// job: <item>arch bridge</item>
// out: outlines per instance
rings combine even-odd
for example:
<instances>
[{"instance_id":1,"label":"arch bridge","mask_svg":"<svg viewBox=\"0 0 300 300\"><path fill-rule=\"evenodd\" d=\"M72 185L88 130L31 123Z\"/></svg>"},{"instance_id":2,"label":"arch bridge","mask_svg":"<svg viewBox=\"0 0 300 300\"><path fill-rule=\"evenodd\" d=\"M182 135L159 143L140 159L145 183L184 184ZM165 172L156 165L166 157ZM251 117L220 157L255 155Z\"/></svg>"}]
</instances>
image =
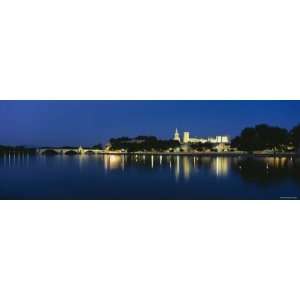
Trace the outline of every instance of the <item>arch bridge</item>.
<instances>
[{"instance_id":1,"label":"arch bridge","mask_svg":"<svg viewBox=\"0 0 300 300\"><path fill-rule=\"evenodd\" d=\"M104 151L99 149L89 148L85 148L81 147L77 148L57 148L53 147L55 148L41 148L37 150L37 153L40 154L44 154L50 151L59 154L66 154L70 152L78 154L88 154L90 153L95 154L99 154L104 153Z\"/></svg>"}]
</instances>

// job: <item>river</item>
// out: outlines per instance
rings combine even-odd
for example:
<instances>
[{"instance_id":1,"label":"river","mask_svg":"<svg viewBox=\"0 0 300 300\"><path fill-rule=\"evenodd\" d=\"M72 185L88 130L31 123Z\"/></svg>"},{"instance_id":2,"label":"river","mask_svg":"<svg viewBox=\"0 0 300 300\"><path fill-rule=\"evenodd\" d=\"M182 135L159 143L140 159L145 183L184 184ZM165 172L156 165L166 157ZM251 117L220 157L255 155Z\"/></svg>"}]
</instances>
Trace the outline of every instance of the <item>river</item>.
<instances>
[{"instance_id":1,"label":"river","mask_svg":"<svg viewBox=\"0 0 300 300\"><path fill-rule=\"evenodd\" d=\"M0 199L155 199L294 199L300 199L300 158L276 157L246 157L206 156L130 155L56 155L52 156L40 155L0 155Z\"/></svg>"}]
</instances>

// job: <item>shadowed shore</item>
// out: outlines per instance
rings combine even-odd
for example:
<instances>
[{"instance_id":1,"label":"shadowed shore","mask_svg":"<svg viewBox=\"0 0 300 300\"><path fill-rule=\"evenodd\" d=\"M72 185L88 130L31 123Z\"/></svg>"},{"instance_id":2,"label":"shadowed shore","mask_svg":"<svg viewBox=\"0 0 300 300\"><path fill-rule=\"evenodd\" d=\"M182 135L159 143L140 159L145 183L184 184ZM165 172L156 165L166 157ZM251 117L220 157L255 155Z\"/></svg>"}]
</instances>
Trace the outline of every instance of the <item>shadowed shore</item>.
<instances>
[{"instance_id":1,"label":"shadowed shore","mask_svg":"<svg viewBox=\"0 0 300 300\"><path fill-rule=\"evenodd\" d=\"M247 157L299 157L300 153L291 152L269 153L261 153L257 152L253 153L241 152L132 152L128 153L124 152L116 152L110 151L108 152L103 152L100 154L109 155L144 155L165 156L210 156L214 157L218 156L231 157L236 157L240 156Z\"/></svg>"}]
</instances>

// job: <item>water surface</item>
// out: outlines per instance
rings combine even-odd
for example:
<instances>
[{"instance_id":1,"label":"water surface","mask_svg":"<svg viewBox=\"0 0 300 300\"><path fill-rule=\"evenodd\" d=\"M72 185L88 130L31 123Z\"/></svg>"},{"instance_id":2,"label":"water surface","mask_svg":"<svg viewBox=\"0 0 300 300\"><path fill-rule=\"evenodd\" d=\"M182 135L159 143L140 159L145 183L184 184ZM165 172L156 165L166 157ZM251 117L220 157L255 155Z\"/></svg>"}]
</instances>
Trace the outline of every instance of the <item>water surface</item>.
<instances>
[{"instance_id":1,"label":"water surface","mask_svg":"<svg viewBox=\"0 0 300 300\"><path fill-rule=\"evenodd\" d=\"M77 155L73 156L63 155L50 156L36 155L5 155L0 157L0 199L276 199L293 197L300 198L300 158L276 158L217 157L170 156L132 155Z\"/></svg>"}]
</instances>

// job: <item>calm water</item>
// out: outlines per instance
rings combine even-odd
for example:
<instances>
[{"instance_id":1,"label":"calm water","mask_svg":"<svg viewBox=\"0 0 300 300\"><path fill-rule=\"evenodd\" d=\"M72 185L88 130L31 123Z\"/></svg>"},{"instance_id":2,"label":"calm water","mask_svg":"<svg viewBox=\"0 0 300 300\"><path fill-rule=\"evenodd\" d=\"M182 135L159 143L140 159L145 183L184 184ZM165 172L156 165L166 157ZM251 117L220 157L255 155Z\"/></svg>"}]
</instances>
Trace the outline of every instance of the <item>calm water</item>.
<instances>
[{"instance_id":1,"label":"calm water","mask_svg":"<svg viewBox=\"0 0 300 300\"><path fill-rule=\"evenodd\" d=\"M0 199L278 199L282 197L300 197L300 159L280 158L257 158L253 159L238 157L203 157L181 156L142 156L93 155L71 156L64 155L50 156L7 155L0 157Z\"/></svg>"}]
</instances>

